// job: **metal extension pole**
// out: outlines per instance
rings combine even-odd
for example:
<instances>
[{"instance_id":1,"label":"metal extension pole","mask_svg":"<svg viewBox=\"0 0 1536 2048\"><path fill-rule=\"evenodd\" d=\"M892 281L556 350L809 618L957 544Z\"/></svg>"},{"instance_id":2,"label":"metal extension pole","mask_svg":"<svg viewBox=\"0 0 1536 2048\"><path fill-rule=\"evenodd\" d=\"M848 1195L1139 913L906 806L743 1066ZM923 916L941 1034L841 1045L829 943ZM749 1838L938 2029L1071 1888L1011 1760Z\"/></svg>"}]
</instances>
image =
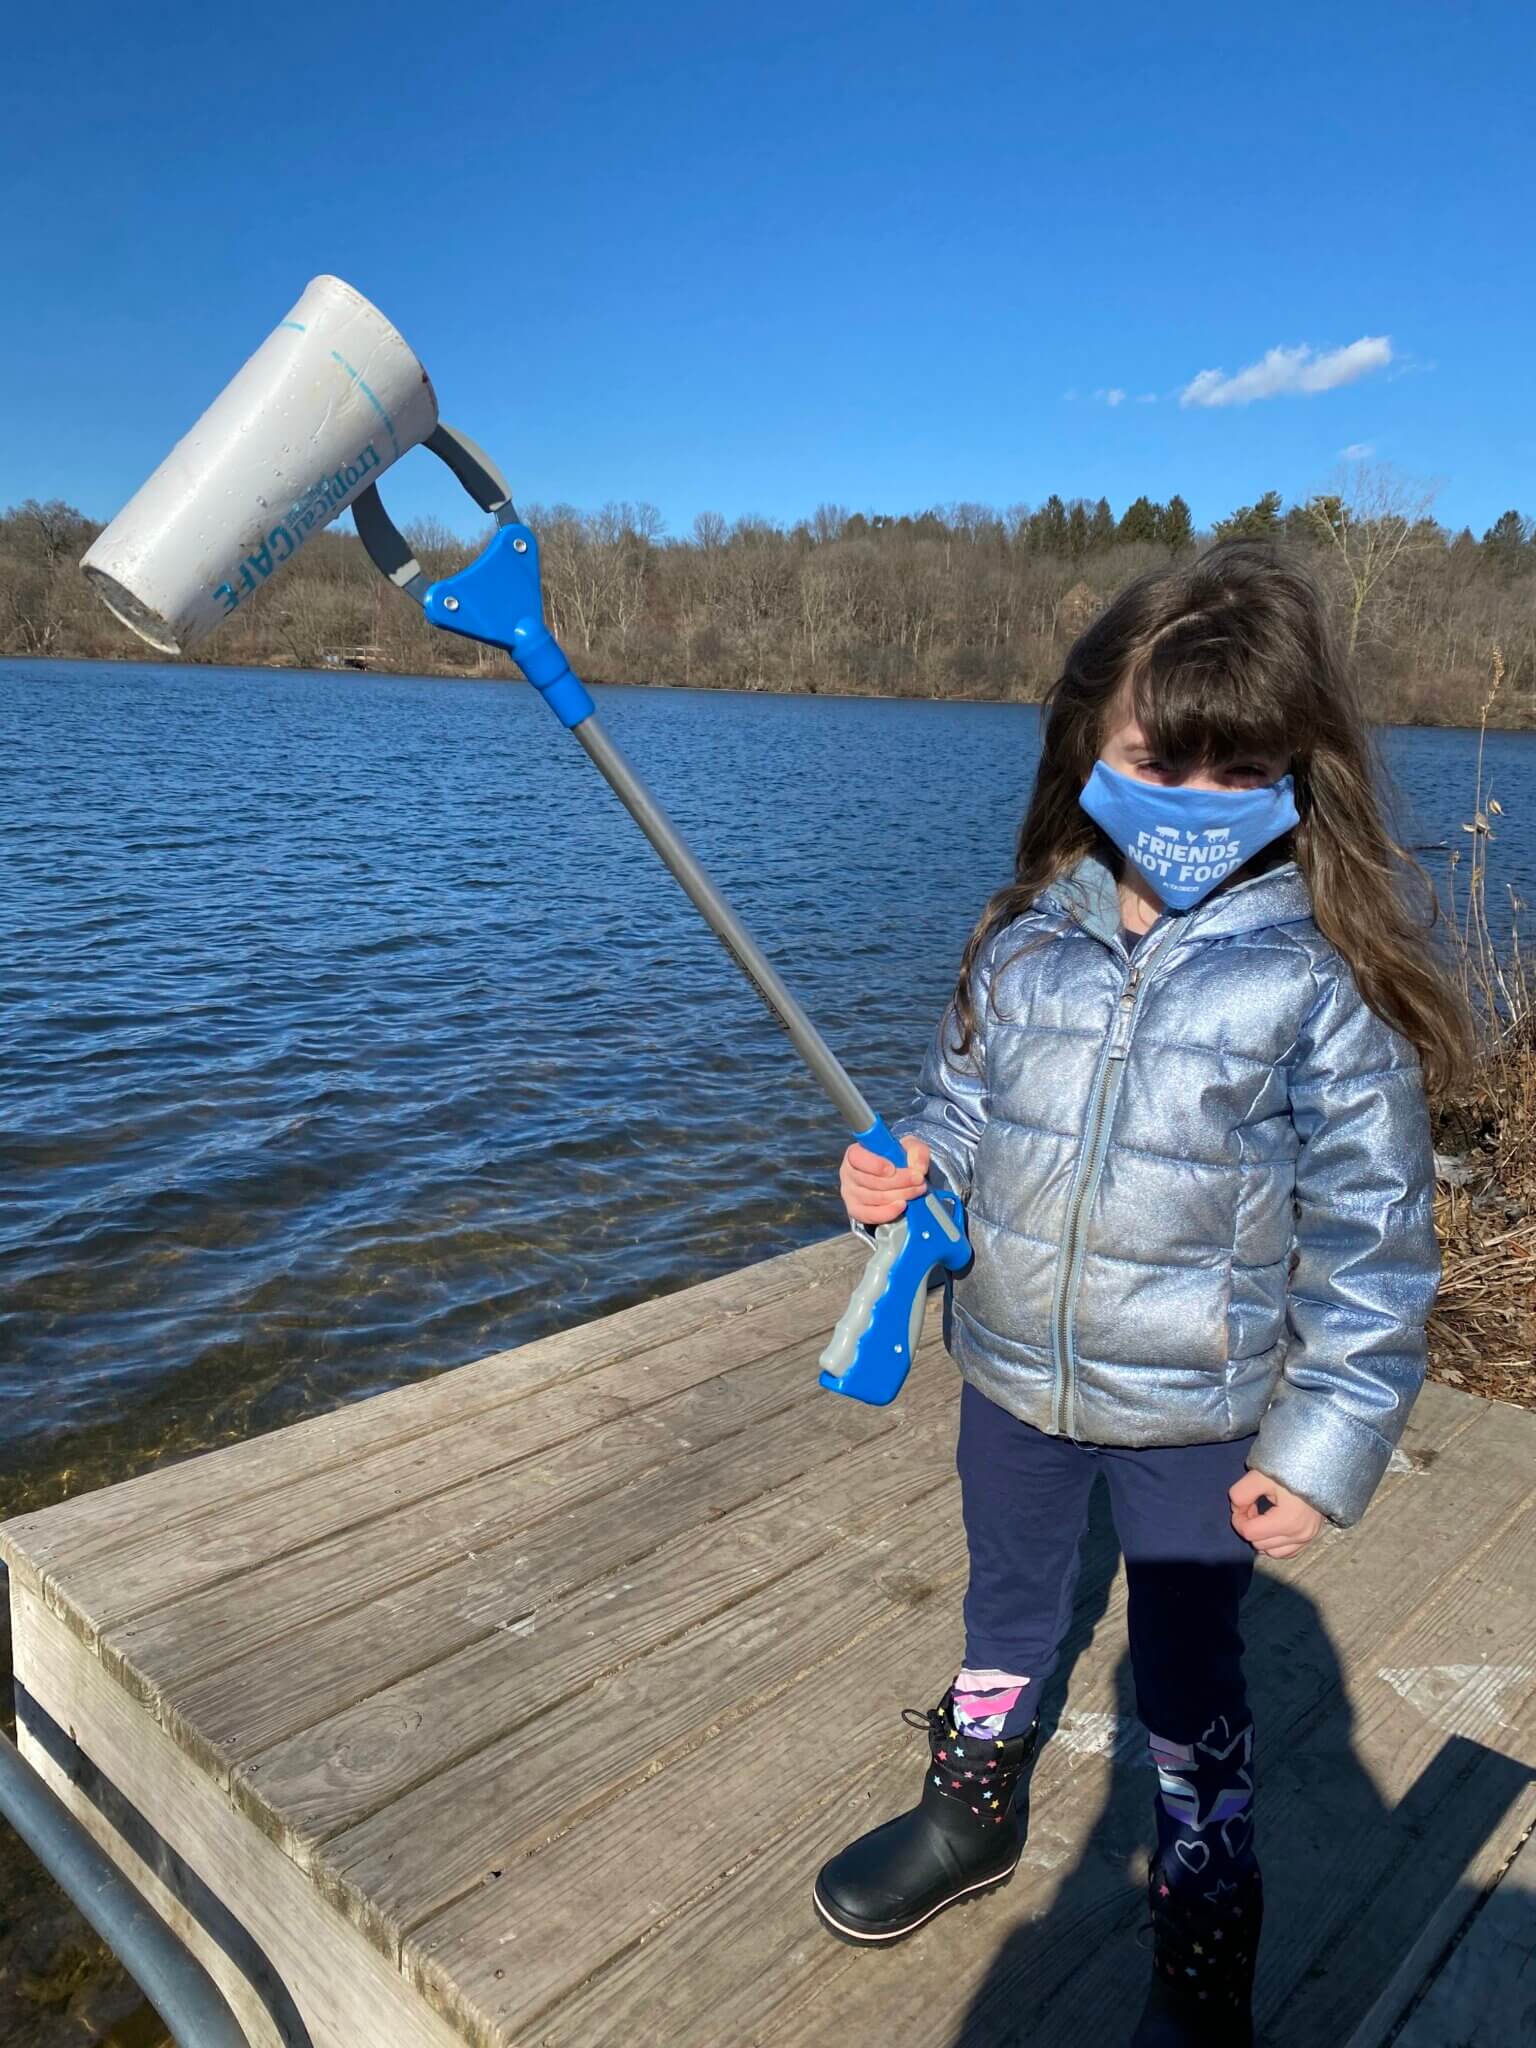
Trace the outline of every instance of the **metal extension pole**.
<instances>
[{"instance_id":1,"label":"metal extension pole","mask_svg":"<svg viewBox=\"0 0 1536 2048\"><path fill-rule=\"evenodd\" d=\"M851 1130L862 1135L874 1125L876 1116L859 1089L724 898L708 878L653 797L606 734L595 715L587 716L571 729L669 869L784 1030Z\"/></svg>"},{"instance_id":2,"label":"metal extension pole","mask_svg":"<svg viewBox=\"0 0 1536 2048\"><path fill-rule=\"evenodd\" d=\"M432 625L506 650L580 743L799 1053L850 1128L859 1137L871 1133L879 1122L868 1102L720 892L712 884L646 786L602 728L587 693L544 628L536 536L517 522L508 484L484 453L456 431L440 426L426 445L451 467L481 507L496 516L498 532L482 555L453 577L431 584L371 484L352 504L354 522L367 553L379 571L421 607ZM559 701L568 688L577 703ZM538 667L529 668L531 648Z\"/></svg>"},{"instance_id":3,"label":"metal extension pole","mask_svg":"<svg viewBox=\"0 0 1536 2048\"><path fill-rule=\"evenodd\" d=\"M249 2048L249 2041L211 1977L167 1923L159 1916L8 1738L0 1735L0 1812L130 1973L181 2048Z\"/></svg>"}]
</instances>

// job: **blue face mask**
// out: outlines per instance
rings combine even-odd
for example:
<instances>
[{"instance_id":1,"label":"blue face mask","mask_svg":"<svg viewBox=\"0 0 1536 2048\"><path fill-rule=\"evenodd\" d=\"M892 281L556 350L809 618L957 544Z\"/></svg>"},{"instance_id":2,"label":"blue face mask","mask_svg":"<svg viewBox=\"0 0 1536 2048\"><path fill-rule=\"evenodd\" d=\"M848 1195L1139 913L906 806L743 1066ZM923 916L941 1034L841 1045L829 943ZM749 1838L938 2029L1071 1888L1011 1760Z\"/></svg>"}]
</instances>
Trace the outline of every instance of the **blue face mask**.
<instances>
[{"instance_id":1,"label":"blue face mask","mask_svg":"<svg viewBox=\"0 0 1536 2048\"><path fill-rule=\"evenodd\" d=\"M1128 859L1141 869L1150 885L1171 911L1192 909L1251 857L1299 823L1291 775L1259 789L1217 791L1152 784L1119 774L1098 761L1081 793L1080 804Z\"/></svg>"}]
</instances>

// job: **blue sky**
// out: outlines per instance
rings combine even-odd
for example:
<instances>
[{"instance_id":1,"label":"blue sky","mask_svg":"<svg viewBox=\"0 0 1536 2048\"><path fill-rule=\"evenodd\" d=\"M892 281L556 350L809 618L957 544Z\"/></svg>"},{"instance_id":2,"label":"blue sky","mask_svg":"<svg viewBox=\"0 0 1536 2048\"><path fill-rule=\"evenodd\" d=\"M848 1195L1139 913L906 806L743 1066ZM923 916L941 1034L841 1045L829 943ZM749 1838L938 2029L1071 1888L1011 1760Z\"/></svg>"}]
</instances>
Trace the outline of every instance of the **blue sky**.
<instances>
[{"instance_id":1,"label":"blue sky","mask_svg":"<svg viewBox=\"0 0 1536 2048\"><path fill-rule=\"evenodd\" d=\"M498 456L520 502L651 500L678 533L703 509L789 521L826 501L892 512L963 499L996 504L1182 492L1203 524L1272 487L1289 499L1319 487L1350 447L1439 486L1436 516L1480 532L1509 504L1536 514L1535 27L1513 0L1185 11L786 0L773 11L686 0L653 9L588 0L551 4L271 8L36 6L9 32L0 121L11 317L0 326L0 502L61 495L101 518L113 513L319 271L336 271L376 301L427 362L447 417ZM432 512L468 529L474 515L429 456L414 454L386 492L399 518Z\"/></svg>"}]
</instances>

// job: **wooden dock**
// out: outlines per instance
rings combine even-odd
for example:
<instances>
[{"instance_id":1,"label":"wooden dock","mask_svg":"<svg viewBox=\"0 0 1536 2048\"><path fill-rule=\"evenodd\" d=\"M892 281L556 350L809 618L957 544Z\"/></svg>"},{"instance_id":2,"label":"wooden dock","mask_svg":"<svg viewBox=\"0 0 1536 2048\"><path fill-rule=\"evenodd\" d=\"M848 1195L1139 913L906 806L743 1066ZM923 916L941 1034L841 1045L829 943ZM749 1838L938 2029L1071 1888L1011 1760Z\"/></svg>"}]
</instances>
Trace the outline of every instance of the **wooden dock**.
<instances>
[{"instance_id":1,"label":"wooden dock","mask_svg":"<svg viewBox=\"0 0 1536 2048\"><path fill-rule=\"evenodd\" d=\"M808 1896L816 1867L847 1838L914 1799L927 1750L898 1709L932 1704L956 1668L965 1559L952 1457L957 1384L931 1308L923 1353L899 1403L873 1411L818 1390L814 1361L858 1268L859 1246L841 1238L6 1524L22 1748L209 1966L259 2048L634 2048L867 2048L1053 2048L1126 2039L1147 1972L1141 1886L1154 1780L1132 1712L1119 1564L1105 1517L1095 1514L1064 1671L1050 1687L1025 1860L1011 1886L883 1954L852 1951L821 1933ZM1500 1884L1536 1813L1536 1414L1430 1386L1366 1522L1260 1574L1247 1610L1269 1912L1259 1977L1262 2039L1291 2048L1378 2048L1413 2006L1404 2048L1536 2039L1530 1851Z\"/></svg>"}]
</instances>

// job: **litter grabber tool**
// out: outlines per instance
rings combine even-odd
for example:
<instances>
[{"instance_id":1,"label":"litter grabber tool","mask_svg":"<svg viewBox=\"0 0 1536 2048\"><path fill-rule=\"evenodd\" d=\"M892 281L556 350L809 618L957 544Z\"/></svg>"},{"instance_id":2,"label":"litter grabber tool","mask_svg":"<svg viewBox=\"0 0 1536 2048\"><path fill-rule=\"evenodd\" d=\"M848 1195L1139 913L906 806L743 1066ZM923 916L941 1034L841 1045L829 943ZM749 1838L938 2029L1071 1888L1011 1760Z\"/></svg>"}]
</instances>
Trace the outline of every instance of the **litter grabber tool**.
<instances>
[{"instance_id":1,"label":"litter grabber tool","mask_svg":"<svg viewBox=\"0 0 1536 2048\"><path fill-rule=\"evenodd\" d=\"M848 1127L865 1147L901 1167L906 1155L602 726L591 697L545 626L537 536L517 516L505 478L473 442L440 422L430 380L407 344L375 308L339 279L320 277L86 554L81 565L108 606L153 646L176 653L199 643L289 561L309 537L350 506L362 543L377 568L441 630L503 649L586 752L791 1042ZM971 1259L961 1201L945 1189L910 1201L902 1219L878 1227L866 1267L821 1359L820 1385L873 1405L891 1402L906 1377L919 1335L928 1280L936 1267L956 1272ZM422 444L444 461L497 529L481 555L453 576L429 580L379 498L377 479L400 455Z\"/></svg>"}]
</instances>

